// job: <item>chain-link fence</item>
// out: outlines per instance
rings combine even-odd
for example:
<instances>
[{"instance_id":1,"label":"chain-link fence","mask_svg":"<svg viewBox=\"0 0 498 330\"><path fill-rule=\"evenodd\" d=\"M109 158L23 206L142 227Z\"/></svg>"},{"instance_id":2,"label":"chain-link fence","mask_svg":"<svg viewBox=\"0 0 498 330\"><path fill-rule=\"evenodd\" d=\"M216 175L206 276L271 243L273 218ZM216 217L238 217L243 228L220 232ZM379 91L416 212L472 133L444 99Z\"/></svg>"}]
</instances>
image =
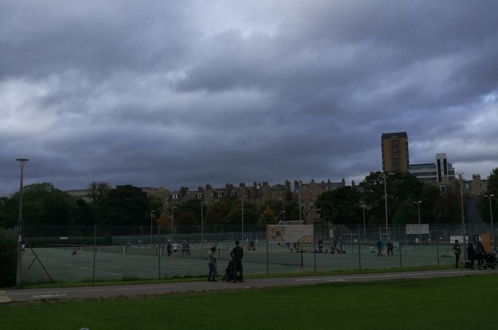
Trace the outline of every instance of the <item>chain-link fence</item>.
<instances>
[{"instance_id":1,"label":"chain-link fence","mask_svg":"<svg viewBox=\"0 0 498 330\"><path fill-rule=\"evenodd\" d=\"M98 226L77 227L25 226L22 259L22 282L29 283L56 281L60 282L144 279L208 275L207 252L210 247L216 246L218 259L218 274L222 275L230 259L230 252L236 240L240 240L244 250L243 266L245 274L269 274L311 271L357 270L425 266L449 266L455 264L451 240L462 236L462 226L458 224L430 224L429 234L407 235L405 225L390 226L386 232L386 226L342 225L331 225L317 221L314 225L314 242L305 244L267 243L265 228L218 225L207 225L203 228L179 226L163 232L156 227ZM466 224L467 237L491 232L487 226L473 226ZM389 244L393 252L387 250Z\"/></svg>"}]
</instances>

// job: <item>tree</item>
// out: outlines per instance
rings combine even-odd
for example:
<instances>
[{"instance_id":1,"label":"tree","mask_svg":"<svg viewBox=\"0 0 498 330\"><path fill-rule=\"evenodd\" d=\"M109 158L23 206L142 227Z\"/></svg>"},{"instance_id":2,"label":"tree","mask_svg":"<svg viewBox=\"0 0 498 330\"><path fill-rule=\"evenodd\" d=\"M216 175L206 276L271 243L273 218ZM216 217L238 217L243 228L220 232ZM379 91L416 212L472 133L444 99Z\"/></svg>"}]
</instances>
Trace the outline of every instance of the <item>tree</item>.
<instances>
[{"instance_id":1,"label":"tree","mask_svg":"<svg viewBox=\"0 0 498 330\"><path fill-rule=\"evenodd\" d=\"M73 212L75 205L75 199L69 194L57 189L51 183L38 183L24 187L23 192L23 219L26 225L69 225L74 224L73 217ZM6 204L6 215L9 220L7 225L15 225L15 219L17 219L19 200L19 193L15 193Z\"/></svg>"},{"instance_id":2,"label":"tree","mask_svg":"<svg viewBox=\"0 0 498 330\"><path fill-rule=\"evenodd\" d=\"M488 177L487 192L489 194L495 194L495 196L498 196L498 168L494 168Z\"/></svg>"},{"instance_id":3,"label":"tree","mask_svg":"<svg viewBox=\"0 0 498 330\"><path fill-rule=\"evenodd\" d=\"M360 207L360 194L356 187L346 186L333 190L322 193L318 198L315 205L320 210L320 216L326 219L331 219L333 223L347 224L360 223L362 214Z\"/></svg>"},{"instance_id":4,"label":"tree","mask_svg":"<svg viewBox=\"0 0 498 330\"><path fill-rule=\"evenodd\" d=\"M98 220L99 223L103 225L118 225L141 226L148 225L149 221L150 213L149 201L145 192L143 192L140 188L129 185L121 185L123 186L118 186L114 189L110 189L102 201L101 214Z\"/></svg>"}]
</instances>

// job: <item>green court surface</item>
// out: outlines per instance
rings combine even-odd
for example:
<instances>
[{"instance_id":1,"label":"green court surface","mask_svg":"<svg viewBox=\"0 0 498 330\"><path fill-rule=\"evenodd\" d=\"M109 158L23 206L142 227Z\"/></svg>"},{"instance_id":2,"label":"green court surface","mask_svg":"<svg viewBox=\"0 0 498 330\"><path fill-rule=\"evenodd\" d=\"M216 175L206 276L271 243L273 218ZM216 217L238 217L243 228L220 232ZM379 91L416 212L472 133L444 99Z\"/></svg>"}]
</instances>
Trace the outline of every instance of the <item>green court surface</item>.
<instances>
[{"instance_id":1,"label":"green court surface","mask_svg":"<svg viewBox=\"0 0 498 330\"><path fill-rule=\"evenodd\" d=\"M101 246L96 248L95 261L93 246L79 247L35 248L34 251L42 263L36 260L32 250L28 249L23 253L23 266L22 275L24 283L40 283L49 281L48 273L53 280L59 282L93 281L95 272L95 280L148 279L187 276L201 276L207 274L207 248L215 243L205 243L203 247L199 244L191 244L190 256L184 255L179 251L168 257L164 247L159 258L157 246ZM401 245L401 256L397 246L394 251L394 256L377 256L377 249L370 245L345 245L346 254L324 253L328 250L324 248L323 253L312 253L313 247L309 246L305 252L292 251L285 246L273 245L266 246L265 242L259 241L255 250L245 250L243 262L244 274L271 274L310 271L325 271L371 269L382 269L398 267L435 266L447 266L454 263L450 245ZM218 243L218 274L222 275L230 258L231 243ZM45 272L41 264L46 268Z\"/></svg>"}]
</instances>

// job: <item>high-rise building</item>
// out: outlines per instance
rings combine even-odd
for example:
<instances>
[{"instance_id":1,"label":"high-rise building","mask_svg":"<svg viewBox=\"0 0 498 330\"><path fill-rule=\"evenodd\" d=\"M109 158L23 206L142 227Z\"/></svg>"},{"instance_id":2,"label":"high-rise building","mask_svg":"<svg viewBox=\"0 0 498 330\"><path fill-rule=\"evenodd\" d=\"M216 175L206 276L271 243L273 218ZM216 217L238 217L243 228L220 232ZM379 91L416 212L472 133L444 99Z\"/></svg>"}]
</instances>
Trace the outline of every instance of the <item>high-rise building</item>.
<instances>
[{"instance_id":1,"label":"high-rise building","mask_svg":"<svg viewBox=\"0 0 498 330\"><path fill-rule=\"evenodd\" d=\"M381 138L382 152L382 163L384 172L408 172L409 161L408 137L406 132L396 132L392 133L383 133Z\"/></svg>"}]
</instances>

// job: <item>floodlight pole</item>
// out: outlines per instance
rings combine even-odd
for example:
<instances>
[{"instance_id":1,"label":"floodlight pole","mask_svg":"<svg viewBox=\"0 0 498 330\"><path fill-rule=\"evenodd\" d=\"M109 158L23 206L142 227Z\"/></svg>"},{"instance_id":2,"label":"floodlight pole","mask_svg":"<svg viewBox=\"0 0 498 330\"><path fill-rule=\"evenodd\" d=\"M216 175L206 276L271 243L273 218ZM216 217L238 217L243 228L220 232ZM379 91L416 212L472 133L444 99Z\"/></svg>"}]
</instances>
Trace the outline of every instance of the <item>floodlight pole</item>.
<instances>
[{"instance_id":1,"label":"floodlight pole","mask_svg":"<svg viewBox=\"0 0 498 330\"><path fill-rule=\"evenodd\" d=\"M464 184L463 177L463 173L459 174L460 187L461 207L461 215L462 235L464 255L464 260L467 260L466 236L465 219L464 207L464 203L463 184Z\"/></svg>"},{"instance_id":2,"label":"floodlight pole","mask_svg":"<svg viewBox=\"0 0 498 330\"><path fill-rule=\"evenodd\" d=\"M387 191L387 175L385 171L384 174L384 190L385 208L385 219L386 235L388 240L390 237L389 229L388 224L388 210Z\"/></svg>"},{"instance_id":3,"label":"floodlight pole","mask_svg":"<svg viewBox=\"0 0 498 330\"><path fill-rule=\"evenodd\" d=\"M205 203L203 202L201 202L201 248L203 248L204 240L204 207Z\"/></svg>"},{"instance_id":4,"label":"floodlight pole","mask_svg":"<svg viewBox=\"0 0 498 330\"><path fill-rule=\"evenodd\" d=\"M155 210L152 210L150 214L150 245L152 245L153 237L153 221L155 217Z\"/></svg>"},{"instance_id":5,"label":"floodlight pole","mask_svg":"<svg viewBox=\"0 0 498 330\"><path fill-rule=\"evenodd\" d=\"M418 200L413 203L417 204L418 218L418 222L419 226L421 224L420 209L420 204L423 202L419 200ZM418 238L420 244L421 241L421 237L419 233ZM420 231L420 228L419 229Z\"/></svg>"},{"instance_id":6,"label":"floodlight pole","mask_svg":"<svg viewBox=\"0 0 498 330\"><path fill-rule=\"evenodd\" d=\"M242 196L241 201L241 240L244 241L244 200Z\"/></svg>"},{"instance_id":7,"label":"floodlight pole","mask_svg":"<svg viewBox=\"0 0 498 330\"><path fill-rule=\"evenodd\" d=\"M173 235L174 231L174 211L175 207L172 207L171 210L171 221L172 219L171 224L171 243L173 243L174 233Z\"/></svg>"},{"instance_id":8,"label":"floodlight pole","mask_svg":"<svg viewBox=\"0 0 498 330\"><path fill-rule=\"evenodd\" d=\"M17 260L16 283L16 287L20 287L22 283L22 230L23 218L22 214L23 208L23 178L24 166L25 162L29 161L28 159L20 158L15 160L18 161L20 165L20 178L19 201L19 208L18 227L18 231L17 254Z\"/></svg>"},{"instance_id":9,"label":"floodlight pole","mask_svg":"<svg viewBox=\"0 0 498 330\"><path fill-rule=\"evenodd\" d=\"M364 242L366 242L366 221L365 210L366 206L363 202L361 205L362 210L363 222L363 228L364 238Z\"/></svg>"},{"instance_id":10,"label":"floodlight pole","mask_svg":"<svg viewBox=\"0 0 498 330\"><path fill-rule=\"evenodd\" d=\"M489 194L484 196L488 197L489 203L490 214L491 228L491 237L493 248L496 246L495 243L494 226L493 219L492 200L492 198L496 195L492 194Z\"/></svg>"}]
</instances>

